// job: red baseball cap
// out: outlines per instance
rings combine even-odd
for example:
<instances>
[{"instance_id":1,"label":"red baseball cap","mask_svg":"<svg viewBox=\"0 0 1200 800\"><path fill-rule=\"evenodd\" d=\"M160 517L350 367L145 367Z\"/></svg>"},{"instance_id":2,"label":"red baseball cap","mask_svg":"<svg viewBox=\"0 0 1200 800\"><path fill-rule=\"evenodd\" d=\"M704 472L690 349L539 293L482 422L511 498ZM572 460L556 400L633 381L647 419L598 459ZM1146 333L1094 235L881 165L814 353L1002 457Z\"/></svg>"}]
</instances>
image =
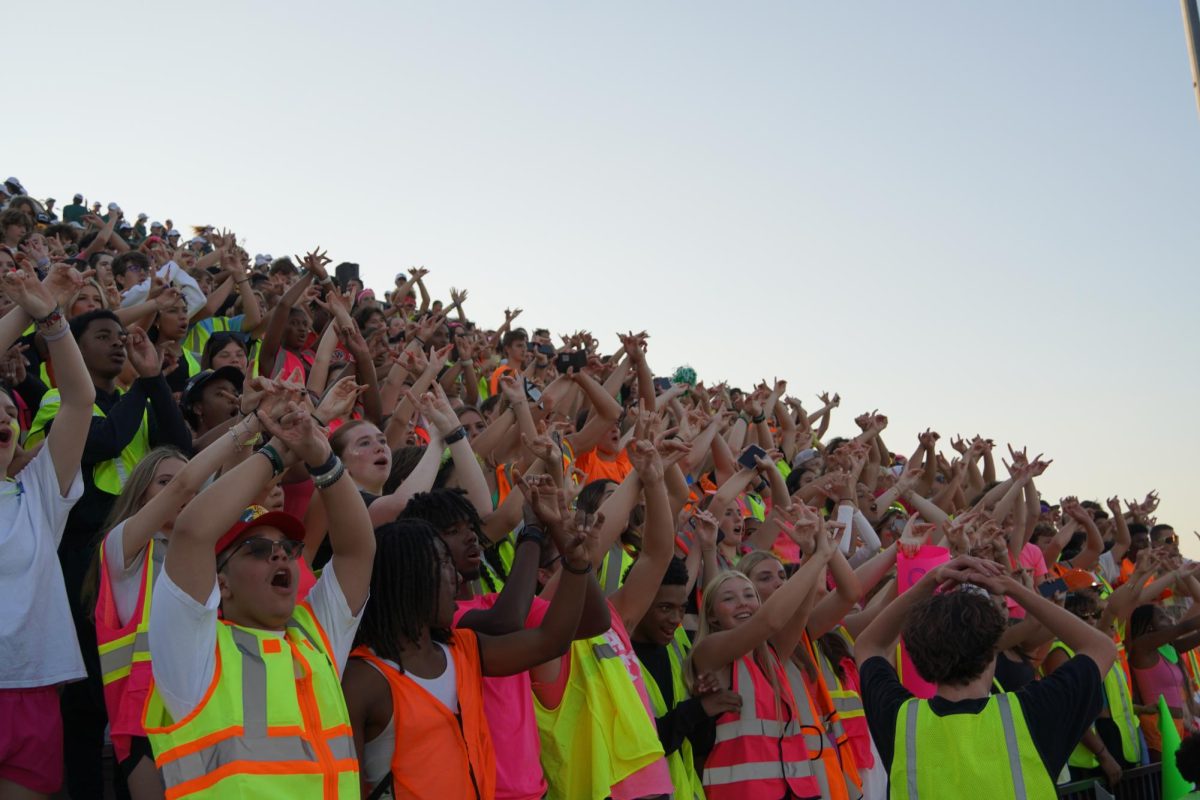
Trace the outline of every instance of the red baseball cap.
<instances>
[{"instance_id":1,"label":"red baseball cap","mask_svg":"<svg viewBox=\"0 0 1200 800\"><path fill-rule=\"evenodd\" d=\"M239 541L249 530L265 527L273 527L282 532L287 538L303 542L305 535L305 529L303 523L295 517L287 513L279 511L271 511L259 505L253 505L244 510L239 519L216 543L215 552L219 554Z\"/></svg>"}]
</instances>

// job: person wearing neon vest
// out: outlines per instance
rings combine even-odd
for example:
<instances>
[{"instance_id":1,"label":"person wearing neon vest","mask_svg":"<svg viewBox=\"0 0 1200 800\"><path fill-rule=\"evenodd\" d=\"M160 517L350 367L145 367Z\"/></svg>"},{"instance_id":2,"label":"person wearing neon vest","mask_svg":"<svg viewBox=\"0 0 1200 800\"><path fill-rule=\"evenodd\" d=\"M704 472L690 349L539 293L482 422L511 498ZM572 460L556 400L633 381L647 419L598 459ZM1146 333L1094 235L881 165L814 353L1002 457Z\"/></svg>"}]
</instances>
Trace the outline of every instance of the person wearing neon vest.
<instances>
[{"instance_id":1,"label":"person wearing neon vest","mask_svg":"<svg viewBox=\"0 0 1200 800\"><path fill-rule=\"evenodd\" d=\"M842 800L860 796L856 763L844 726L835 708L826 679L817 663L810 637L818 637L828 632L857 600L861 585L840 552L835 552L828 562L839 589L821 596L820 586L814 588L815 596L806 604L812 606L801 641L782 663L796 704L802 728L820 730L825 738L820 749L808 754L823 799ZM767 551L754 551L741 560L736 568L751 579L762 600L767 600L786 580L786 573L781 562ZM816 521L815 514L810 518L803 507L796 516L801 520L796 534L804 543L802 550L809 557L815 545L812 539Z\"/></svg>"},{"instance_id":2,"label":"person wearing neon vest","mask_svg":"<svg viewBox=\"0 0 1200 800\"><path fill-rule=\"evenodd\" d=\"M359 781L351 728L339 680L368 595L376 542L365 505L308 409L293 400L301 395L291 386L274 384L255 414L273 439L198 495L177 518L161 575L154 586L148 631L153 679L143 721L169 797L357 797ZM336 524L329 533L334 555L303 603L296 603L303 524L288 514L247 507L269 482L295 460L303 461Z\"/></svg>"},{"instance_id":3,"label":"person wearing neon vest","mask_svg":"<svg viewBox=\"0 0 1200 800\"><path fill-rule=\"evenodd\" d=\"M1132 696L1128 680L1118 660L1104 675L1104 704L1093 728L1086 732L1068 760L1073 781L1103 775L1114 791L1124 770L1136 768L1140 762L1141 750L1138 719L1134 712ZM1064 604L1066 610L1101 630L1109 629L1110 636L1113 620L1110 613L1103 613L1096 594L1089 590L1067 593ZM1068 662L1075 653L1064 642L1054 642L1046 656L1042 668L1045 674L1050 674Z\"/></svg>"},{"instance_id":4,"label":"person wearing neon vest","mask_svg":"<svg viewBox=\"0 0 1200 800\"><path fill-rule=\"evenodd\" d=\"M454 625L488 635L501 635L524 629L532 606L537 606L539 615L546 613L547 601L534 597L544 536L540 533L543 527L528 504L502 591L484 594L480 584L484 535L481 517L462 490L442 488L415 495L405 508L401 518L421 519L432 525L446 545L460 579ZM539 761L540 745L532 699L531 678L543 668L506 676L483 678L483 703L496 753L496 797L502 800L528 800L543 797L547 787ZM588 638L603 633L610 625L609 613L595 581L588 581L583 616L572 638ZM520 482L526 492L530 486L558 486L551 478L549 485L530 476L529 482Z\"/></svg>"},{"instance_id":5,"label":"person wearing neon vest","mask_svg":"<svg viewBox=\"0 0 1200 800\"><path fill-rule=\"evenodd\" d=\"M318 250L307 254L304 260L305 271L284 293L270 313L258 358L261 375L305 383L313 361L313 355L308 349L308 342L312 329L312 322L307 311L296 305L315 280L328 289L334 286L324 267L331 261Z\"/></svg>"},{"instance_id":6,"label":"person wearing neon vest","mask_svg":"<svg viewBox=\"0 0 1200 800\"><path fill-rule=\"evenodd\" d=\"M452 625L459 579L448 545L424 520L406 519L377 530L380 543L372 596L344 682L367 790L374 790L390 776L395 798L476 797L486 800L496 797L496 764L489 724L484 712L483 677L517 675L562 653L575 631L593 578L587 532L568 511L565 493L560 488L549 501L560 508L546 524L566 567L560 585L539 626L495 636Z\"/></svg>"},{"instance_id":7,"label":"person wearing neon vest","mask_svg":"<svg viewBox=\"0 0 1200 800\"><path fill-rule=\"evenodd\" d=\"M820 798L821 788L809 756L822 750L825 741L819 729L802 729L801 716L779 653L792 654L803 636L812 596L835 546L824 525L815 514L814 554L766 601L761 601L753 583L741 572L723 571L708 581L703 594L700 629L687 665L689 684L694 690L703 677L713 672L717 686L731 689L741 697L740 709L717 717L714 741L704 758L702 779L706 796L712 800L739 798Z\"/></svg>"},{"instance_id":8,"label":"person wearing neon vest","mask_svg":"<svg viewBox=\"0 0 1200 800\"><path fill-rule=\"evenodd\" d=\"M73 629L68 594L56 554L70 511L83 492L80 463L92 411L94 387L78 346L56 304L56 296L75 290L83 276L71 268L52 268L45 282L38 282L31 262L23 268L0 275L0 294L16 305L0 318L0 350L7 350L32 322L43 335L58 366L59 383L66 396L44 447L19 470L13 462L18 446L17 406L7 386L0 386L0 475L16 474L0 482L0 605L5 609L0 624L0 757L0 795L26 797L52 794L61 788L64 764L63 727L59 699L60 684L84 678L86 669Z\"/></svg>"},{"instance_id":9,"label":"person wearing neon vest","mask_svg":"<svg viewBox=\"0 0 1200 800\"><path fill-rule=\"evenodd\" d=\"M488 378L488 385L489 395L493 396L500 393L500 378L507 375L515 377L519 381L529 358L528 341L528 334L522 327L502 333L500 348L504 356L499 366L495 368ZM516 315L506 310L506 319L504 327L508 326Z\"/></svg>"},{"instance_id":10,"label":"person wearing neon vest","mask_svg":"<svg viewBox=\"0 0 1200 800\"><path fill-rule=\"evenodd\" d=\"M1054 783L1075 744L1097 717L1102 704L1102 676L1113 664L1117 649L1106 635L1015 580L997 562L961 556L932 569L893 602L857 637L855 648L861 676L864 707L873 738L889 771L890 798L958 798L976 795L985 786L990 798L1057 798ZM1077 654L1053 674L1016 692L990 695L997 645L1007 623L1002 598L1008 596L1017 602L1034 618ZM936 686L931 700L918 700L904 688L886 657L900 634L918 674Z\"/></svg>"},{"instance_id":11,"label":"person wearing neon vest","mask_svg":"<svg viewBox=\"0 0 1200 800\"><path fill-rule=\"evenodd\" d=\"M203 352L210 337L216 332L230 332L249 333L254 331L262 321L263 315L252 289L250 277L246 273L246 254L235 246L221 249L221 270L214 279L221 281L207 296L201 319L193 319L184 342L184 348L198 358ZM244 308L244 313L234 316L214 316L225 304L231 293L236 290Z\"/></svg>"},{"instance_id":12,"label":"person wearing neon vest","mask_svg":"<svg viewBox=\"0 0 1200 800\"><path fill-rule=\"evenodd\" d=\"M175 517L200 489L205 480L240 450L245 451L244 442L258 433L258 421L252 416L240 422L231 435L223 436L190 461L176 448L166 447L153 449L137 466L117 499L98 556L98 590L95 594L95 621L109 731L117 761L134 800L161 797L164 790L141 719L151 678L148 636L149 610L155 581L159 575Z\"/></svg>"},{"instance_id":13,"label":"person wearing neon vest","mask_svg":"<svg viewBox=\"0 0 1200 800\"><path fill-rule=\"evenodd\" d=\"M126 331L111 311L99 310L71 319L70 326L91 376L95 393L92 418L83 450L84 493L71 512L58 550L88 674L88 681L65 687L62 700L69 793L90 797L103 791L101 752L106 721L94 625L79 599L93 557L99 524L108 516L117 495L141 458L153 447L166 444L190 453L192 437L162 373L162 358L145 332L135 326ZM25 444L29 448L56 425L62 396L61 388L45 393ZM123 393L116 380L128 363L132 363L139 378Z\"/></svg>"},{"instance_id":14,"label":"person wearing neon vest","mask_svg":"<svg viewBox=\"0 0 1200 800\"><path fill-rule=\"evenodd\" d=\"M705 797L701 779L695 763L692 740L713 735L713 719L723 713L740 709L741 698L729 689L720 689L692 696L686 685L684 666L691 644L682 628L687 602L687 589L691 581L684 560L673 557L651 606L630 636L643 673L649 676L646 684L655 715L658 735L666 754L675 796L678 800L697 800ZM698 514L696 528L710 532L715 540L716 522L706 514Z\"/></svg>"},{"instance_id":15,"label":"person wearing neon vest","mask_svg":"<svg viewBox=\"0 0 1200 800\"><path fill-rule=\"evenodd\" d=\"M646 521L643 549L621 588L608 598L612 627L602 636L576 641L562 660L558 674L544 683L534 683L538 724L542 739L542 762L549 785L548 798L607 797L622 800L672 793L673 787L662 747L655 730L653 708L627 631L634 630L652 603L671 558L674 529L664 476L664 461L678 460L688 448L677 441L664 443L665 460L647 439L650 414L638 422L637 437L629 449L645 495ZM592 553L593 565L598 565L604 556L599 547ZM553 577L546 593L554 592Z\"/></svg>"}]
</instances>

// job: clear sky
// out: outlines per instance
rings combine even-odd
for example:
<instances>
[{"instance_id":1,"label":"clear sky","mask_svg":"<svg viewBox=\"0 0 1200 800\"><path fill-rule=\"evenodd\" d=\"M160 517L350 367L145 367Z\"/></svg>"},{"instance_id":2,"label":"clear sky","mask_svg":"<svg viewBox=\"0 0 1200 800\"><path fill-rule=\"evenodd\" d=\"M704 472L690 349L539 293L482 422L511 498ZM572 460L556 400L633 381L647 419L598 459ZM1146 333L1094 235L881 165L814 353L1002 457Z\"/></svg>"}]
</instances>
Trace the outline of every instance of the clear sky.
<instances>
[{"instance_id":1,"label":"clear sky","mask_svg":"<svg viewBox=\"0 0 1200 800\"><path fill-rule=\"evenodd\" d=\"M849 432L854 414L877 407L892 418L887 444L908 452L924 427L1027 444L1056 462L1039 484L1046 496L1132 497L1160 489L1160 520L1172 522L1195 557L1200 514L1192 500L1199 437L1196 316L1200 131L1178 4L688 2L645 3L130 3L17 4L5 9L7 80L1 172L18 176L34 195L68 203L73 192L179 224L211 223L236 229L250 251L286 255L320 243L335 259L361 262L369 284L383 290L399 268L424 264L435 292L466 287L472 316L495 327L506 304L524 307L521 323L564 331L587 326L610 348L617 330L648 328L653 366L662 374L687 361L708 381L788 377L792 393L808 400L822 388L841 392L844 404L833 431Z\"/></svg>"}]
</instances>

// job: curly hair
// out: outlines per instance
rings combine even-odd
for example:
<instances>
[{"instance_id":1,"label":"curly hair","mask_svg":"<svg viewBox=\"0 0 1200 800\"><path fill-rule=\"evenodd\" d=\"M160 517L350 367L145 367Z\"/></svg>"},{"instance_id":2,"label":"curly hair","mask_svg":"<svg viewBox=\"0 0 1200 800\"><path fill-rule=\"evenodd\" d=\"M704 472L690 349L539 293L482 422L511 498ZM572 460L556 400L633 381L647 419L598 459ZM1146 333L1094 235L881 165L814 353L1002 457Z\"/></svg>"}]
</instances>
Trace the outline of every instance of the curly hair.
<instances>
[{"instance_id":1,"label":"curly hair","mask_svg":"<svg viewBox=\"0 0 1200 800\"><path fill-rule=\"evenodd\" d=\"M912 608L902 631L902 637L914 665L921 677L932 683L956 686L965 685L981 675L994 661L998 642L1006 627L1004 616L989 597L971 591L959 590L929 597Z\"/></svg>"}]
</instances>

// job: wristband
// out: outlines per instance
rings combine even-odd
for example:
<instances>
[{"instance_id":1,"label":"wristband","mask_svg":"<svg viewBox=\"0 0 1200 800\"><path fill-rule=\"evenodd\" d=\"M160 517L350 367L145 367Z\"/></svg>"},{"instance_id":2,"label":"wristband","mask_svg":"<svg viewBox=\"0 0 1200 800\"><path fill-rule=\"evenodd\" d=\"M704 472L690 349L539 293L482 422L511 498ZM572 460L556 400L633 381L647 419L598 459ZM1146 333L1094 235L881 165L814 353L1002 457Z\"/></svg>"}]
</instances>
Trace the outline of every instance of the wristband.
<instances>
[{"instance_id":1,"label":"wristband","mask_svg":"<svg viewBox=\"0 0 1200 800\"><path fill-rule=\"evenodd\" d=\"M460 426L444 437L443 444L448 446L461 440L467 436L467 432L464 426Z\"/></svg>"},{"instance_id":2,"label":"wristband","mask_svg":"<svg viewBox=\"0 0 1200 800\"><path fill-rule=\"evenodd\" d=\"M764 423L766 418L764 414L760 414L754 417L750 420L755 424Z\"/></svg>"},{"instance_id":3,"label":"wristband","mask_svg":"<svg viewBox=\"0 0 1200 800\"><path fill-rule=\"evenodd\" d=\"M321 474L316 474L312 476L315 488L319 490L323 490L338 482L345 475L345 467L342 461L334 456L335 464L330 470Z\"/></svg>"},{"instance_id":4,"label":"wristband","mask_svg":"<svg viewBox=\"0 0 1200 800\"><path fill-rule=\"evenodd\" d=\"M265 445L256 452L266 457L272 466L273 477L277 477L284 472L284 465L282 457L274 447L269 445Z\"/></svg>"},{"instance_id":5,"label":"wristband","mask_svg":"<svg viewBox=\"0 0 1200 800\"><path fill-rule=\"evenodd\" d=\"M546 541L546 534L541 528L527 523L517 537L517 547L527 541L531 541L537 544L541 547L545 545Z\"/></svg>"},{"instance_id":6,"label":"wristband","mask_svg":"<svg viewBox=\"0 0 1200 800\"><path fill-rule=\"evenodd\" d=\"M306 469L311 477L316 478L334 470L339 462L338 456L331 451L326 461L321 466L313 467L306 465Z\"/></svg>"},{"instance_id":7,"label":"wristband","mask_svg":"<svg viewBox=\"0 0 1200 800\"><path fill-rule=\"evenodd\" d=\"M62 339L70 333L69 325L60 317L59 323L55 329L43 329L39 331L42 336L44 341L48 343Z\"/></svg>"},{"instance_id":8,"label":"wristband","mask_svg":"<svg viewBox=\"0 0 1200 800\"><path fill-rule=\"evenodd\" d=\"M588 562L585 568L579 569L572 567L568 561L563 557L562 561L563 569L572 574L579 575L586 575L592 571L593 567L592 563Z\"/></svg>"}]
</instances>

